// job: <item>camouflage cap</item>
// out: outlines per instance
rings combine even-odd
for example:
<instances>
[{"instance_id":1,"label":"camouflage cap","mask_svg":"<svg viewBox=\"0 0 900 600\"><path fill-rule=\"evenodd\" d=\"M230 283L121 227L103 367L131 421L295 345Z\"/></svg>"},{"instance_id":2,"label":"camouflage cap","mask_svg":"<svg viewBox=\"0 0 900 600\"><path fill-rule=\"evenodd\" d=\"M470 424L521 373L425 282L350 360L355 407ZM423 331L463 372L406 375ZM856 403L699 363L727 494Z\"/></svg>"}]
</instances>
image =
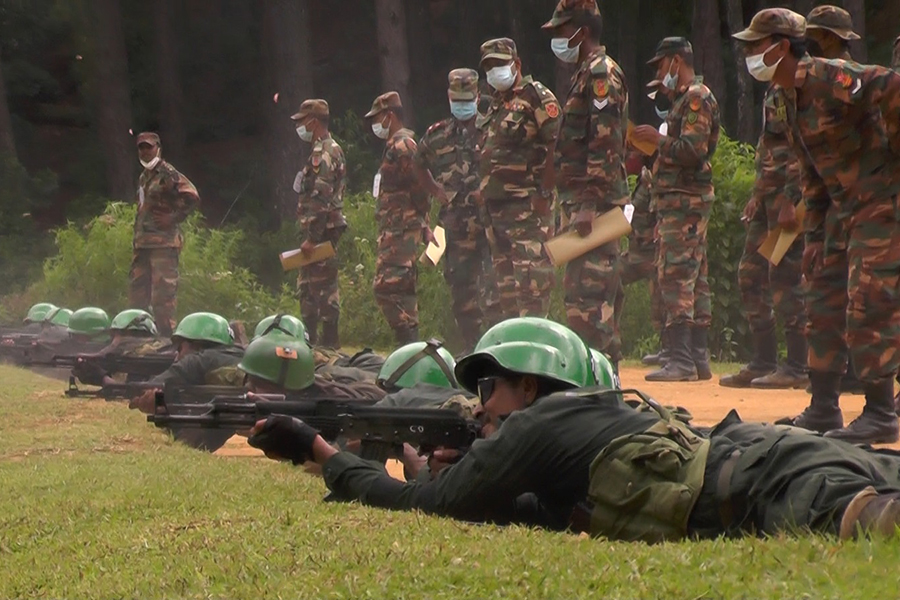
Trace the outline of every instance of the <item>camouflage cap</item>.
<instances>
[{"instance_id":1,"label":"camouflage cap","mask_svg":"<svg viewBox=\"0 0 900 600\"><path fill-rule=\"evenodd\" d=\"M736 39L747 42L756 41L774 35L780 35L792 38L801 38L805 36L806 28L806 20L802 15L785 8L773 8L761 10L755 15L746 29L733 35Z\"/></svg>"},{"instance_id":2,"label":"camouflage cap","mask_svg":"<svg viewBox=\"0 0 900 600\"><path fill-rule=\"evenodd\" d=\"M391 91L377 97L373 103L370 111L364 116L367 118L374 116L385 110L393 108L402 108L402 103L399 95L396 91Z\"/></svg>"},{"instance_id":3,"label":"camouflage cap","mask_svg":"<svg viewBox=\"0 0 900 600\"><path fill-rule=\"evenodd\" d=\"M550 20L543 25L541 29L552 29L558 26L562 25L571 20L574 14L579 11L583 11L590 14L600 16L600 12L596 0L559 0L557 5Z\"/></svg>"},{"instance_id":4,"label":"camouflage cap","mask_svg":"<svg viewBox=\"0 0 900 600\"><path fill-rule=\"evenodd\" d=\"M479 75L476 70L465 68L451 70L448 76L448 92L450 100L475 100L477 97Z\"/></svg>"},{"instance_id":5,"label":"camouflage cap","mask_svg":"<svg viewBox=\"0 0 900 600\"><path fill-rule=\"evenodd\" d=\"M517 59L517 51L515 42L508 38L497 38L486 41L482 44L480 49L481 55L481 63L488 59L513 60Z\"/></svg>"},{"instance_id":6,"label":"camouflage cap","mask_svg":"<svg viewBox=\"0 0 900 600\"><path fill-rule=\"evenodd\" d=\"M157 133L151 132L143 132L138 134L136 138L136 144L139 145L143 143L158 146L160 145L160 139Z\"/></svg>"},{"instance_id":7,"label":"camouflage cap","mask_svg":"<svg viewBox=\"0 0 900 600\"><path fill-rule=\"evenodd\" d=\"M653 64L667 57L678 54L683 55L692 55L693 51L690 41L683 37L667 37L660 41L657 46L655 56L646 63Z\"/></svg>"},{"instance_id":8,"label":"camouflage cap","mask_svg":"<svg viewBox=\"0 0 900 600\"><path fill-rule=\"evenodd\" d=\"M310 115L319 118L329 118L329 106L326 100L320 99L308 99L303 101L298 110L295 114L291 116L291 120L298 121Z\"/></svg>"},{"instance_id":9,"label":"camouflage cap","mask_svg":"<svg viewBox=\"0 0 900 600\"><path fill-rule=\"evenodd\" d=\"M812 29L823 29L831 32L845 40L857 40L861 37L853 31L853 27L851 15L845 9L831 5L823 5L815 8L810 12L806 18L807 22L807 30Z\"/></svg>"}]
</instances>

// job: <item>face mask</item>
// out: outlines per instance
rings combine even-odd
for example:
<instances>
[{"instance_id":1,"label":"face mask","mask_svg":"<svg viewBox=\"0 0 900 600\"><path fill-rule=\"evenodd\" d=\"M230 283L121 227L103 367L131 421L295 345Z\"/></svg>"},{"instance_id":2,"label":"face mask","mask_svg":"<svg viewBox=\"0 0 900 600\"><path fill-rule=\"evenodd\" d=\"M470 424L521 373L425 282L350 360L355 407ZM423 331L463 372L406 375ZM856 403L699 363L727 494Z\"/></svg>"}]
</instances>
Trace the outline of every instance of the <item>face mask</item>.
<instances>
[{"instance_id":1,"label":"face mask","mask_svg":"<svg viewBox=\"0 0 900 600\"><path fill-rule=\"evenodd\" d=\"M777 43L771 46L761 53L756 55L746 57L746 63L748 70L752 77L761 82L768 82L772 80L779 64L783 57L772 65L766 65L764 61L765 56L770 50L778 45Z\"/></svg>"},{"instance_id":2,"label":"face mask","mask_svg":"<svg viewBox=\"0 0 900 600\"><path fill-rule=\"evenodd\" d=\"M662 82L663 87L674 92L678 85L678 75L672 73L672 67L675 63L674 58L669 65L669 71L663 79Z\"/></svg>"},{"instance_id":3,"label":"face mask","mask_svg":"<svg viewBox=\"0 0 900 600\"><path fill-rule=\"evenodd\" d=\"M453 117L460 121L467 121L475 117L477 110L477 102L473 100L474 101L450 101L450 110Z\"/></svg>"},{"instance_id":4,"label":"face mask","mask_svg":"<svg viewBox=\"0 0 900 600\"><path fill-rule=\"evenodd\" d=\"M157 166L161 159L159 155L159 151L157 149L157 156L150 161L146 161L139 159L143 167L148 170L151 170Z\"/></svg>"},{"instance_id":5,"label":"face mask","mask_svg":"<svg viewBox=\"0 0 900 600\"><path fill-rule=\"evenodd\" d=\"M372 130L374 134L380 139L387 139L389 132L389 128L385 127L379 122L374 122L372 125Z\"/></svg>"},{"instance_id":6,"label":"face mask","mask_svg":"<svg viewBox=\"0 0 900 600\"><path fill-rule=\"evenodd\" d=\"M577 30L570 38L553 38L551 41L551 48L553 52L559 60L565 63L576 63L578 59L579 53L580 43L574 47L569 47L569 42L578 34Z\"/></svg>"},{"instance_id":7,"label":"face mask","mask_svg":"<svg viewBox=\"0 0 900 600\"><path fill-rule=\"evenodd\" d=\"M654 99L654 108L657 115L661 120L665 120L667 118L671 105L671 101L665 94L657 93Z\"/></svg>"},{"instance_id":8,"label":"face mask","mask_svg":"<svg viewBox=\"0 0 900 600\"><path fill-rule=\"evenodd\" d=\"M296 129L298 135L303 142L309 142L312 140L313 132L307 129L305 125L299 125Z\"/></svg>"},{"instance_id":9,"label":"face mask","mask_svg":"<svg viewBox=\"0 0 900 600\"><path fill-rule=\"evenodd\" d=\"M490 85L497 90L503 92L511 88L515 80L515 75L512 64L495 67L487 71L487 80Z\"/></svg>"}]
</instances>

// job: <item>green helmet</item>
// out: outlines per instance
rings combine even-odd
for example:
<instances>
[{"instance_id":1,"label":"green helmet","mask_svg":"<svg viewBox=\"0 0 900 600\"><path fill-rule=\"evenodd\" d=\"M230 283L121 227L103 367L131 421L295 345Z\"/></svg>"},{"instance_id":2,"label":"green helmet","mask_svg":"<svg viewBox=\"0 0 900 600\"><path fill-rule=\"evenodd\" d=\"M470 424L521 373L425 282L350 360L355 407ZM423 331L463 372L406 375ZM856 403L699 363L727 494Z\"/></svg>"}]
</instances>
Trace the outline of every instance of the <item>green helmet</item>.
<instances>
[{"instance_id":1,"label":"green helmet","mask_svg":"<svg viewBox=\"0 0 900 600\"><path fill-rule=\"evenodd\" d=\"M38 323L43 322L48 313L54 311L57 307L50 303L38 303L31 307L23 321L27 324L34 323Z\"/></svg>"},{"instance_id":2,"label":"green helmet","mask_svg":"<svg viewBox=\"0 0 900 600\"><path fill-rule=\"evenodd\" d=\"M238 367L249 375L272 383L288 391L302 390L313 384L315 377L315 360L311 349L305 341L284 336L262 336L250 342Z\"/></svg>"},{"instance_id":3,"label":"green helmet","mask_svg":"<svg viewBox=\"0 0 900 600\"><path fill-rule=\"evenodd\" d=\"M73 313L70 309L64 308L56 308L48 313L42 323L64 327L68 327L70 318Z\"/></svg>"},{"instance_id":4,"label":"green helmet","mask_svg":"<svg viewBox=\"0 0 900 600\"><path fill-rule=\"evenodd\" d=\"M619 379L613 368L612 364L606 356L601 352L591 348L590 352L592 359L592 364L594 375L598 385L610 389L620 389L620 384Z\"/></svg>"},{"instance_id":5,"label":"green helmet","mask_svg":"<svg viewBox=\"0 0 900 600\"><path fill-rule=\"evenodd\" d=\"M114 317L110 326L110 330L115 331L123 331L144 332L154 336L158 334L157 328L152 316L146 311L138 309L126 309L118 314Z\"/></svg>"},{"instance_id":6,"label":"green helmet","mask_svg":"<svg viewBox=\"0 0 900 600\"><path fill-rule=\"evenodd\" d=\"M567 327L546 319L529 317L507 319L489 329L479 341L473 353L460 360L456 368L456 377L464 388L475 393L477 388L477 382L487 368L498 366L516 373L535 375L563 384L567 387L583 387L596 385L590 351L580 337Z\"/></svg>"},{"instance_id":7,"label":"green helmet","mask_svg":"<svg viewBox=\"0 0 900 600\"><path fill-rule=\"evenodd\" d=\"M73 312L69 318L68 329L68 334L74 334L89 335L93 336L107 332L110 325L110 319L105 311L96 307L84 307Z\"/></svg>"},{"instance_id":8,"label":"green helmet","mask_svg":"<svg viewBox=\"0 0 900 600\"><path fill-rule=\"evenodd\" d=\"M442 343L437 340L430 340L426 342L417 342L405 345L393 352L384 362L379 373L376 381L379 386L385 389L400 388L409 388L418 383L425 383L448 388L459 388L454 376L455 360L449 352L442 347Z\"/></svg>"},{"instance_id":9,"label":"green helmet","mask_svg":"<svg viewBox=\"0 0 900 600\"><path fill-rule=\"evenodd\" d=\"M276 314L264 318L256 327L253 338L254 340L262 336L272 334L279 334L303 340L307 342L309 341L308 333L304 324L300 319L291 315L281 314Z\"/></svg>"},{"instance_id":10,"label":"green helmet","mask_svg":"<svg viewBox=\"0 0 900 600\"><path fill-rule=\"evenodd\" d=\"M221 316L213 313L203 312L197 312L184 317L178 324L172 336L173 341L180 339L194 341L204 341L224 345L232 345L234 340L233 332L227 320Z\"/></svg>"}]
</instances>

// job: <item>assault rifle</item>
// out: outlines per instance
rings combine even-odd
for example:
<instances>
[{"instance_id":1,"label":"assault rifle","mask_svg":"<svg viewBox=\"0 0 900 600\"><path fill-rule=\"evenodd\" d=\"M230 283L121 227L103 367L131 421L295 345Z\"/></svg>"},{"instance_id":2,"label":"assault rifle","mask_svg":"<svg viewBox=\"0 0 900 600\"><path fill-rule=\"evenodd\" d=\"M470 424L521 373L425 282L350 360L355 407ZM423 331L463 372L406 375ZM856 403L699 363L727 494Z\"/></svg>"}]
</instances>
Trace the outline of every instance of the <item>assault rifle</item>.
<instances>
[{"instance_id":1,"label":"assault rifle","mask_svg":"<svg viewBox=\"0 0 900 600\"><path fill-rule=\"evenodd\" d=\"M75 368L82 366L91 369L98 369L108 374L119 373L124 373L137 379L143 380L150 379L162 373L172 365L175 359L175 354L155 354L143 356L135 356L110 353L102 355L55 355L52 359L53 366L67 368Z\"/></svg>"},{"instance_id":2,"label":"assault rifle","mask_svg":"<svg viewBox=\"0 0 900 600\"><path fill-rule=\"evenodd\" d=\"M109 384L103 386L97 389L87 389L78 387L74 376L70 376L68 387L65 391L66 396L72 398L93 398L104 399L108 401L123 400L127 400L139 396L147 390L155 387L145 382L132 382Z\"/></svg>"},{"instance_id":3,"label":"assault rifle","mask_svg":"<svg viewBox=\"0 0 900 600\"><path fill-rule=\"evenodd\" d=\"M30 333L19 332L3 334L0 338L0 357L11 360L19 364L23 364L29 362L32 353L37 343L39 334L35 333Z\"/></svg>"}]
</instances>

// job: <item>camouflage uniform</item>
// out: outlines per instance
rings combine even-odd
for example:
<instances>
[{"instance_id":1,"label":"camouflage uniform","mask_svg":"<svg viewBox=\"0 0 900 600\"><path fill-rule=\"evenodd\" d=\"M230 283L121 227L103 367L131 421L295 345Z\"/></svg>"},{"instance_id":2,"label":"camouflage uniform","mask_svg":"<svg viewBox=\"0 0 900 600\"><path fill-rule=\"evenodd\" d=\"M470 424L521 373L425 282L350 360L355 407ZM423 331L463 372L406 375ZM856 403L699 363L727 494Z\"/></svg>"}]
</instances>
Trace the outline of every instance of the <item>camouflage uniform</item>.
<instances>
[{"instance_id":1,"label":"camouflage uniform","mask_svg":"<svg viewBox=\"0 0 900 600\"><path fill-rule=\"evenodd\" d=\"M179 225L199 203L199 196L195 187L188 179L167 162L161 160L153 169L145 169L140 176L138 192L138 208L134 225L133 256L130 272L129 306L149 310L153 313L161 336L166 337L171 334L175 326L179 253L184 241ZM137 142L159 145L159 138L154 134L145 134L138 135Z\"/></svg>"},{"instance_id":2,"label":"camouflage uniform","mask_svg":"<svg viewBox=\"0 0 900 600\"><path fill-rule=\"evenodd\" d=\"M417 340L419 319L416 292L418 251L422 243L429 205L428 198L417 179L412 165L418 151L413 132L407 129L400 129L387 141L379 171L380 189L376 205L376 217L379 232L374 294L383 314L400 344ZM400 104L400 98L394 91L377 98L370 116Z\"/></svg>"},{"instance_id":3,"label":"camouflage uniform","mask_svg":"<svg viewBox=\"0 0 900 600\"><path fill-rule=\"evenodd\" d=\"M454 315L460 331L468 347L472 348L487 327L500 320L499 316L491 314L499 310L497 285L490 267L490 249L486 233L486 213L478 198L479 179L477 172L477 129L452 117L433 124L418 144L417 163L432 174L434 178L447 192L449 204L441 208L439 218L446 231L446 261L444 265L444 276L452 294ZM458 69L451 72L449 78L451 99L476 99L478 73L469 69Z\"/></svg>"},{"instance_id":4,"label":"camouflage uniform","mask_svg":"<svg viewBox=\"0 0 900 600\"><path fill-rule=\"evenodd\" d=\"M305 239L315 244L330 242L336 250L347 224L342 213L343 203L343 194L346 184L346 169L343 151L330 135L326 135L312 144L311 152L301 175L297 215L299 224ZM338 284L338 260L336 256L326 260L317 262L301 267L297 281L302 317L313 343L318 339L318 322L323 321L323 330L336 329L340 311L340 300ZM327 103L323 100L306 100L292 119L298 121L310 115L327 120L329 115ZM334 343L334 339L325 343Z\"/></svg>"},{"instance_id":5,"label":"camouflage uniform","mask_svg":"<svg viewBox=\"0 0 900 600\"><path fill-rule=\"evenodd\" d=\"M849 42L853 40L859 40L860 36L853 31L851 15L845 9L832 5L824 5L815 7L807 16L807 34L812 30L827 31L843 41L840 52L832 51L828 52L823 51L822 58L837 59L852 61L853 59L849 51ZM809 41L815 41L812 36L808 36Z\"/></svg>"},{"instance_id":6,"label":"camouflage uniform","mask_svg":"<svg viewBox=\"0 0 900 600\"><path fill-rule=\"evenodd\" d=\"M553 268L543 248L549 236L552 219L550 215L538 215L532 209L532 199L540 195L540 182L548 151L555 140L560 110L557 100L547 88L530 77L523 77L518 84L504 92L497 91L489 109L478 121L484 136L479 171L481 178L481 195L485 202L493 229L495 245L492 249L493 266L498 278L501 309L505 317L532 316L547 316L549 309L550 292L554 281ZM507 37L486 42L481 46L482 62L490 57L513 61L516 57L515 43Z\"/></svg>"}]
</instances>

